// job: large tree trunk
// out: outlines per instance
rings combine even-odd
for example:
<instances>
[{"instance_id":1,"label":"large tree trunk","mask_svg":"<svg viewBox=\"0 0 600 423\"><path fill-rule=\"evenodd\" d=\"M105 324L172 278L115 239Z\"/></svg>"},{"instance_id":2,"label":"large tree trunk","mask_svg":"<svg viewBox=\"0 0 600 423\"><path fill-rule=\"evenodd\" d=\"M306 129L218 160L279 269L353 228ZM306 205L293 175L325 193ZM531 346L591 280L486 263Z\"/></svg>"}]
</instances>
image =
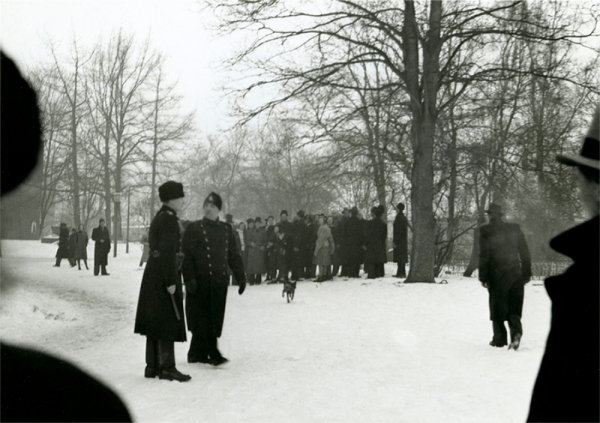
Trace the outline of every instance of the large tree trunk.
<instances>
[{"instance_id":1,"label":"large tree trunk","mask_svg":"<svg viewBox=\"0 0 600 423\"><path fill-rule=\"evenodd\" d=\"M80 193L77 154L77 122L78 80L78 66L75 73L74 88L74 93L71 108L71 156L73 184L73 202L74 222L76 228L81 224L80 200Z\"/></svg>"},{"instance_id":2,"label":"large tree trunk","mask_svg":"<svg viewBox=\"0 0 600 423\"><path fill-rule=\"evenodd\" d=\"M411 100L410 105L413 119L411 131L413 158L411 178L411 197L413 232L412 254L410 260L410 272L405 282L435 282L434 274L435 260L435 221L433 207L434 180L433 175L433 151L437 113L437 95L439 80L439 58L441 46L440 31L441 1L430 1L429 27L426 38L422 43L423 57L422 86L419 80L421 73L419 67L419 35L413 1L405 0L405 18L402 32L405 70L405 80Z\"/></svg>"}]
</instances>

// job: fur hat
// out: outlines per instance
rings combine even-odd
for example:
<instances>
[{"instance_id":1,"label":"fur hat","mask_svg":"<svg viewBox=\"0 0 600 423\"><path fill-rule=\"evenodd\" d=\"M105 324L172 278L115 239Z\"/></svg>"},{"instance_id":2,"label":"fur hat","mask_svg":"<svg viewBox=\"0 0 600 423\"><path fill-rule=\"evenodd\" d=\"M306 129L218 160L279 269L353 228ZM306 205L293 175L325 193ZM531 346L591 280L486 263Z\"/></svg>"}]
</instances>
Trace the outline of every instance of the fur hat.
<instances>
[{"instance_id":1,"label":"fur hat","mask_svg":"<svg viewBox=\"0 0 600 423\"><path fill-rule=\"evenodd\" d=\"M222 209L222 200L220 196L216 193L215 192L211 192L204 201L203 205L205 205L209 203L214 205L215 206L220 210Z\"/></svg>"},{"instance_id":2,"label":"fur hat","mask_svg":"<svg viewBox=\"0 0 600 423\"><path fill-rule=\"evenodd\" d=\"M183 184L173 181L168 181L158 187L160 201L164 203L174 199L176 199L184 197Z\"/></svg>"},{"instance_id":3,"label":"fur hat","mask_svg":"<svg viewBox=\"0 0 600 423\"><path fill-rule=\"evenodd\" d=\"M600 128L599 124L600 116L600 103L595 110L591 125L583 141L582 147L579 155L566 155L560 154L555 157L561 163L570 166L583 166L597 170L600 170Z\"/></svg>"}]
</instances>

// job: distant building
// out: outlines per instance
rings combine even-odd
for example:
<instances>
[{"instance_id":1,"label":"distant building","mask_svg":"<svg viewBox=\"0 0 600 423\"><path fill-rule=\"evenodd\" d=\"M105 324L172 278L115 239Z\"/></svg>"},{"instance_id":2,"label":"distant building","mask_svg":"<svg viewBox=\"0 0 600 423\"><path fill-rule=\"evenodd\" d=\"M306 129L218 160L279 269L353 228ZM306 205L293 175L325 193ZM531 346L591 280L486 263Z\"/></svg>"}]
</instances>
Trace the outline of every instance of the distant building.
<instances>
[{"instance_id":1,"label":"distant building","mask_svg":"<svg viewBox=\"0 0 600 423\"><path fill-rule=\"evenodd\" d=\"M42 167L40 164L26 181L11 193L3 195L0 201L0 239L36 240L40 238L41 201L40 190L42 175Z\"/></svg>"}]
</instances>

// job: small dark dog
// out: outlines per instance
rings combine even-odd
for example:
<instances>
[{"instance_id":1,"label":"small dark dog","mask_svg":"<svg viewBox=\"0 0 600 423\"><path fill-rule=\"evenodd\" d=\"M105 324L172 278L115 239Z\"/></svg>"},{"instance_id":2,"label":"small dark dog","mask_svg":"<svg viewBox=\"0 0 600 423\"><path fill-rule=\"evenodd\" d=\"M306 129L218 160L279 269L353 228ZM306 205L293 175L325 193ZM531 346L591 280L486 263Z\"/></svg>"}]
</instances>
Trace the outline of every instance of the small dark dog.
<instances>
[{"instance_id":1,"label":"small dark dog","mask_svg":"<svg viewBox=\"0 0 600 423\"><path fill-rule=\"evenodd\" d=\"M292 300L293 300L297 282L291 282L286 280L283 287L282 296L283 298L287 293L287 299L288 303Z\"/></svg>"}]
</instances>

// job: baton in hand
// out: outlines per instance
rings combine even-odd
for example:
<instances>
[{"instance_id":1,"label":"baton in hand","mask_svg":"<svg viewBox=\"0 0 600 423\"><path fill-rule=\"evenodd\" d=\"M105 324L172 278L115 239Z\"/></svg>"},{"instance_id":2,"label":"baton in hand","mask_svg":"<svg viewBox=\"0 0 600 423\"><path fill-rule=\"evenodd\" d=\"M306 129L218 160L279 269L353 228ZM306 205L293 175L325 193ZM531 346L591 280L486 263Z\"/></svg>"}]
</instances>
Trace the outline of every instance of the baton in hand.
<instances>
[{"instance_id":1,"label":"baton in hand","mask_svg":"<svg viewBox=\"0 0 600 423\"><path fill-rule=\"evenodd\" d=\"M174 295L172 294L170 294L171 302L173 306L174 311L177 319L179 322L181 319L180 315L179 313L174 299Z\"/></svg>"}]
</instances>

